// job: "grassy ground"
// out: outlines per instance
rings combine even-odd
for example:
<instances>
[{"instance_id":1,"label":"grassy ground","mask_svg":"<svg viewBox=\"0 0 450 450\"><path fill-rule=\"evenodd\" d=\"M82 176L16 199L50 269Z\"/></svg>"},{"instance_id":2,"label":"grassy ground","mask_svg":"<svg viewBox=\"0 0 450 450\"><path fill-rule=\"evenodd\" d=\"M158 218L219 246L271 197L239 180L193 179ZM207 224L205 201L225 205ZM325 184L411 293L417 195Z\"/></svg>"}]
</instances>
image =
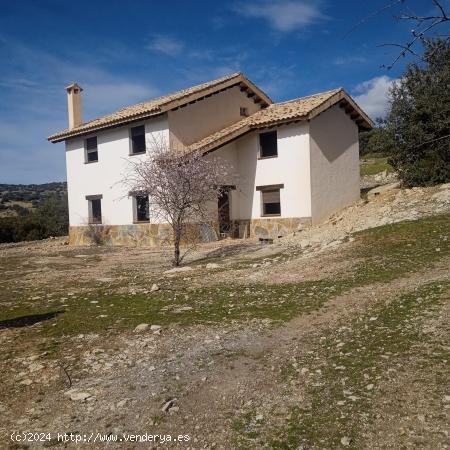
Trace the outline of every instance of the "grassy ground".
<instances>
[{"instance_id":1,"label":"grassy ground","mask_svg":"<svg viewBox=\"0 0 450 450\"><path fill-rule=\"evenodd\" d=\"M165 289L155 292L120 293L124 286L132 281L120 279L103 284L80 284L75 291L69 283L60 283L57 290L52 286L30 292L16 288L21 260L11 258L8 266L2 266L6 273L3 284L3 304L0 313L0 320L5 325L13 321L39 320L41 315L49 318L28 331L30 340L37 332L40 337L56 338L66 335L82 333L92 333L109 334L115 331L132 329L140 323L174 324L187 325L202 323L223 323L254 318L266 318L278 321L288 320L297 315L317 310L330 298L355 287L377 282L386 282L410 272L421 270L449 253L448 216L444 216L380 227L357 234L355 245L352 255L356 262L350 271L332 279L285 284L235 286L228 285L191 289L189 280L166 284ZM148 287L150 282L138 273L131 278L134 286Z\"/></svg>"},{"instance_id":2,"label":"grassy ground","mask_svg":"<svg viewBox=\"0 0 450 450\"><path fill-rule=\"evenodd\" d=\"M384 171L388 173L392 172L393 170L392 166L388 162L388 158L382 155L376 154L368 154L361 157L360 164L360 170L361 176L366 176L375 175Z\"/></svg>"},{"instance_id":3,"label":"grassy ground","mask_svg":"<svg viewBox=\"0 0 450 450\"><path fill-rule=\"evenodd\" d=\"M277 432L278 438L271 440L271 449L291 449L298 448L300 436L302 445L329 448L337 448L347 441L348 448L357 449L361 448L366 444L361 432L370 426L370 422L375 416L371 408L372 399L376 394L382 379L388 377L390 368L394 368L403 358L410 357L418 343L422 343L427 337L421 331L421 324L425 317L434 311L444 300L448 301L450 293L450 282L440 282L426 285L415 291L390 300L381 306L375 308L363 317L338 329L338 331L326 337L308 360L301 363L317 374L316 381L308 390L311 405L306 409L297 408L293 409L285 427ZM450 355L449 349L442 348L438 351L427 355L427 366L441 365L444 370ZM440 377L440 388L446 389L446 381ZM318 353L326 364L316 364ZM426 365L422 357L422 370Z\"/></svg>"}]
</instances>

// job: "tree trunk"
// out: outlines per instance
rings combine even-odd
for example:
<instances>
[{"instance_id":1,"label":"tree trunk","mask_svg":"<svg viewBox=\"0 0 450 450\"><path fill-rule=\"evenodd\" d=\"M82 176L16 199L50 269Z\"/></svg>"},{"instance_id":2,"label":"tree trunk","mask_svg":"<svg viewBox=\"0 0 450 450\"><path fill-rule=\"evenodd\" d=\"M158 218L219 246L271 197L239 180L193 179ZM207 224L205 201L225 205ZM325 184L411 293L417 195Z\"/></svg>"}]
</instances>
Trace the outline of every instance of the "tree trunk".
<instances>
[{"instance_id":1,"label":"tree trunk","mask_svg":"<svg viewBox=\"0 0 450 450\"><path fill-rule=\"evenodd\" d=\"M174 264L177 268L180 264L180 246L181 236L180 229L179 231L178 229L174 231L175 236L174 237Z\"/></svg>"}]
</instances>

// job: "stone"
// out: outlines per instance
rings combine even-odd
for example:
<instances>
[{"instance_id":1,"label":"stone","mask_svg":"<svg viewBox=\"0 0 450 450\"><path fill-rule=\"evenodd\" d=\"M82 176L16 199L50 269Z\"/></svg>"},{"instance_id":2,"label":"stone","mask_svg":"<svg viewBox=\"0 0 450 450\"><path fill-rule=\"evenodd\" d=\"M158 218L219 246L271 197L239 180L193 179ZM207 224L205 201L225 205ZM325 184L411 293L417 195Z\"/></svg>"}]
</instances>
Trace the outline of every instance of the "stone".
<instances>
[{"instance_id":1,"label":"stone","mask_svg":"<svg viewBox=\"0 0 450 450\"><path fill-rule=\"evenodd\" d=\"M217 269L221 266L219 264L215 263L209 263L207 264L206 264L205 268L209 270L210 269Z\"/></svg>"},{"instance_id":2,"label":"stone","mask_svg":"<svg viewBox=\"0 0 450 450\"><path fill-rule=\"evenodd\" d=\"M349 437L345 436L341 438L341 441L340 441L343 446L349 446L351 442L351 439Z\"/></svg>"},{"instance_id":3,"label":"stone","mask_svg":"<svg viewBox=\"0 0 450 450\"><path fill-rule=\"evenodd\" d=\"M181 273L190 271L194 270L190 267L188 266L184 266L182 267L175 267L171 269L165 271L164 274L168 274Z\"/></svg>"},{"instance_id":4,"label":"stone","mask_svg":"<svg viewBox=\"0 0 450 450\"><path fill-rule=\"evenodd\" d=\"M34 382L30 379L25 379L21 381L20 382L19 384L27 386L31 385Z\"/></svg>"},{"instance_id":5,"label":"stone","mask_svg":"<svg viewBox=\"0 0 450 450\"><path fill-rule=\"evenodd\" d=\"M170 399L167 401L166 401L161 410L161 411L166 413L170 411L171 408L175 407L176 401L175 397L174 399Z\"/></svg>"},{"instance_id":6,"label":"stone","mask_svg":"<svg viewBox=\"0 0 450 450\"><path fill-rule=\"evenodd\" d=\"M255 419L258 423L259 422L263 421L264 417L262 414L257 414L259 415L256 415Z\"/></svg>"},{"instance_id":7,"label":"stone","mask_svg":"<svg viewBox=\"0 0 450 450\"><path fill-rule=\"evenodd\" d=\"M155 292L160 290L159 286L157 284L153 284L150 290L150 292Z\"/></svg>"},{"instance_id":8,"label":"stone","mask_svg":"<svg viewBox=\"0 0 450 450\"><path fill-rule=\"evenodd\" d=\"M80 401L84 402L92 397L92 394L75 390L70 390L64 393L64 395L68 396L72 401Z\"/></svg>"},{"instance_id":9,"label":"stone","mask_svg":"<svg viewBox=\"0 0 450 450\"><path fill-rule=\"evenodd\" d=\"M367 197L369 200L386 192L392 191L400 186L400 182L393 182L395 183L391 183L379 186L372 189L367 192Z\"/></svg>"},{"instance_id":10,"label":"stone","mask_svg":"<svg viewBox=\"0 0 450 450\"><path fill-rule=\"evenodd\" d=\"M373 384L368 384L366 387L366 389L370 391L371 390L375 387L374 386Z\"/></svg>"},{"instance_id":11,"label":"stone","mask_svg":"<svg viewBox=\"0 0 450 450\"><path fill-rule=\"evenodd\" d=\"M131 399L126 398L122 400L117 403L116 407L119 408L119 409L124 407L130 400Z\"/></svg>"},{"instance_id":12,"label":"stone","mask_svg":"<svg viewBox=\"0 0 450 450\"><path fill-rule=\"evenodd\" d=\"M450 395L445 395L443 399L443 400L445 403L449 403L450 401Z\"/></svg>"},{"instance_id":13,"label":"stone","mask_svg":"<svg viewBox=\"0 0 450 450\"><path fill-rule=\"evenodd\" d=\"M142 323L135 327L134 332L141 332L146 331L149 327L151 325L144 323Z\"/></svg>"},{"instance_id":14,"label":"stone","mask_svg":"<svg viewBox=\"0 0 450 450\"><path fill-rule=\"evenodd\" d=\"M151 325L150 328L151 331L156 332L160 331L162 328L162 326L160 325Z\"/></svg>"}]
</instances>

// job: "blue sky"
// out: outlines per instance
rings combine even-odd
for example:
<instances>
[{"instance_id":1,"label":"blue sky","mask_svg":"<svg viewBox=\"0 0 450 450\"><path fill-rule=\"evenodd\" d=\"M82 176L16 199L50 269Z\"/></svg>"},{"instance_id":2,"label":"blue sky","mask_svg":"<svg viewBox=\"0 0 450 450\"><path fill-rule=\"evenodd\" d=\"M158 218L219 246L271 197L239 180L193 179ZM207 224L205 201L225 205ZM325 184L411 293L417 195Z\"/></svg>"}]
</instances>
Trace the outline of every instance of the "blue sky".
<instances>
[{"instance_id":1,"label":"blue sky","mask_svg":"<svg viewBox=\"0 0 450 450\"><path fill-rule=\"evenodd\" d=\"M409 36L410 24L393 21L392 15L400 9L378 15L349 34L347 33L358 21L385 4L387 0L370 2L321 0L177 1L83 1L41 0L13 2L1 0L0 31L0 183L37 183L65 180L64 144L50 144L46 140L47 135L67 127L66 85L75 80L83 87L83 118L87 120L128 105L241 70L277 102L341 86L351 93L373 118L382 114L385 107L385 93L391 81L401 74L403 61L389 71L380 66L390 63L395 55L395 50L378 46L387 42L404 42ZM432 7L431 0L411 1L407 4L418 12L429 12Z\"/></svg>"}]
</instances>

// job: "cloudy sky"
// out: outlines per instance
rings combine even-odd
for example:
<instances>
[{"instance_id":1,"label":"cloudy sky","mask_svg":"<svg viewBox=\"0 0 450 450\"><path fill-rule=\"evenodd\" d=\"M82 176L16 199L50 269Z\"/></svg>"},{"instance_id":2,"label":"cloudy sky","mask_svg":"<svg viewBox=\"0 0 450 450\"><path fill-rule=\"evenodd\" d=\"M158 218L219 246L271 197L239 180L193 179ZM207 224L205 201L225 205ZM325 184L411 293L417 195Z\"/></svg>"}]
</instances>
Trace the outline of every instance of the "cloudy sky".
<instances>
[{"instance_id":1,"label":"cloudy sky","mask_svg":"<svg viewBox=\"0 0 450 450\"><path fill-rule=\"evenodd\" d=\"M353 0L266 0L194 1L99 0L70 2L58 0L23 0L19 2L1 2L0 29L0 183L40 183L65 179L64 144L51 144L46 141L47 136L67 126L66 85L76 80L84 89L83 118L88 120L125 106L241 70L277 102L343 86L373 118L383 115L386 103L385 93L391 83L402 71L402 62L389 71L380 66L390 63L396 54L394 49L379 46L389 42L404 42L408 37L410 25L394 21L392 17L399 9L377 15L349 33L359 21L388 2L379 0L364 2ZM411 1L407 3L419 12L428 12L432 6L429 0Z\"/></svg>"}]
</instances>

